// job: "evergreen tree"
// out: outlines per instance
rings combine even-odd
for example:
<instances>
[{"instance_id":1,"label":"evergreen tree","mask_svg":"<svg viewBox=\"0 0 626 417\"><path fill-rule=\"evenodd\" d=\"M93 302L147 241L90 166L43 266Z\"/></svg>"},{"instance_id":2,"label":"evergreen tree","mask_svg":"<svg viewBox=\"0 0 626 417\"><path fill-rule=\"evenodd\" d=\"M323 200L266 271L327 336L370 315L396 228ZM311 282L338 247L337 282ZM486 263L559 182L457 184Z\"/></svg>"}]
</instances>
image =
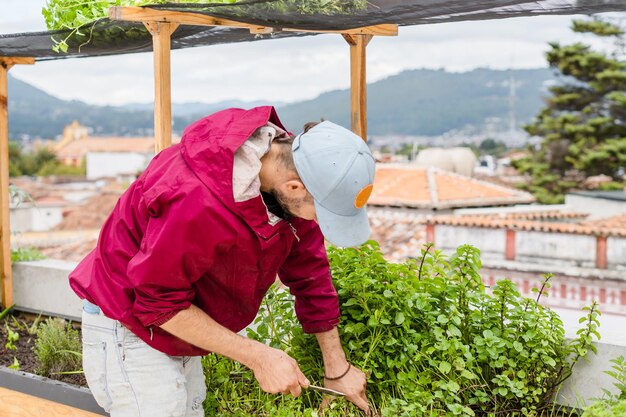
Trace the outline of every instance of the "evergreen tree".
<instances>
[{"instance_id":1,"label":"evergreen tree","mask_svg":"<svg viewBox=\"0 0 626 417\"><path fill-rule=\"evenodd\" d=\"M572 31L580 33L586 33L614 40L612 51L606 53L594 50L588 45L579 42L571 45L550 44L551 50L546 54L549 65L560 73L560 83L550 88L551 95L547 100L547 105L530 125L525 126L527 133L544 138L539 146L532 149L528 157L515 162L514 166L522 173L528 174L532 180L524 187L533 193L542 203L558 203L563 201L563 194L572 189L584 188L584 180L589 176L604 174L613 178L612 186L623 186L624 168L626 164L626 63L624 59L624 29L617 24L595 18L591 20L573 20Z\"/></svg>"}]
</instances>

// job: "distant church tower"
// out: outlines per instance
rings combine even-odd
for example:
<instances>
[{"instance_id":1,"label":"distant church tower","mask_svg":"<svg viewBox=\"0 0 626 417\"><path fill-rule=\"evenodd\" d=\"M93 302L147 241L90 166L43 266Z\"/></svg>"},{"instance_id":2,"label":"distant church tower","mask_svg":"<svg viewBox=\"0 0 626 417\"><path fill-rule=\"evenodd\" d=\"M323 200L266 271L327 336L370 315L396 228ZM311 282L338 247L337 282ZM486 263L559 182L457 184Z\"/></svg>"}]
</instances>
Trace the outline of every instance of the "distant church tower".
<instances>
[{"instance_id":1,"label":"distant church tower","mask_svg":"<svg viewBox=\"0 0 626 417\"><path fill-rule=\"evenodd\" d=\"M62 149L70 143L75 141L87 139L89 132L89 128L81 125L78 121L74 120L71 124L65 126L63 130L62 138L55 146L55 150L58 151Z\"/></svg>"}]
</instances>

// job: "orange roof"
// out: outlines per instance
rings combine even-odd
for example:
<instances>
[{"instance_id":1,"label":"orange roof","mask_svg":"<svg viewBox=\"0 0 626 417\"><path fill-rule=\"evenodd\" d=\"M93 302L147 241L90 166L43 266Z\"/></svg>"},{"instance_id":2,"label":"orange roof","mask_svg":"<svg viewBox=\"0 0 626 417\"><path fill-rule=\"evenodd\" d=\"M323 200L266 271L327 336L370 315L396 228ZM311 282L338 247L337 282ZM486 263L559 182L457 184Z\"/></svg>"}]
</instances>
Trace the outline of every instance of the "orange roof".
<instances>
[{"instance_id":1,"label":"orange roof","mask_svg":"<svg viewBox=\"0 0 626 417\"><path fill-rule=\"evenodd\" d=\"M583 223L585 225L605 229L626 230L626 213L606 218L588 221Z\"/></svg>"},{"instance_id":2,"label":"orange roof","mask_svg":"<svg viewBox=\"0 0 626 417\"><path fill-rule=\"evenodd\" d=\"M488 215L460 216L438 216L428 220L428 224L434 224L467 227L493 228L502 229L501 228L528 231L536 231L550 233L581 234L588 235L626 237L626 214L599 220L575 223L553 222L546 222L513 217Z\"/></svg>"},{"instance_id":3,"label":"orange roof","mask_svg":"<svg viewBox=\"0 0 626 417\"><path fill-rule=\"evenodd\" d=\"M90 138L72 141L62 148L57 153L60 158L73 157L81 157L85 155L89 152L129 152L154 153L154 137L88 137ZM172 142L176 143L180 142L180 138L172 138Z\"/></svg>"},{"instance_id":4,"label":"orange roof","mask_svg":"<svg viewBox=\"0 0 626 417\"><path fill-rule=\"evenodd\" d=\"M377 166L373 192L369 201L369 205L421 208L439 209L450 208L487 206L508 205L535 202L534 197L530 194L522 191L431 167L417 167L410 165L388 165L382 164Z\"/></svg>"}]
</instances>

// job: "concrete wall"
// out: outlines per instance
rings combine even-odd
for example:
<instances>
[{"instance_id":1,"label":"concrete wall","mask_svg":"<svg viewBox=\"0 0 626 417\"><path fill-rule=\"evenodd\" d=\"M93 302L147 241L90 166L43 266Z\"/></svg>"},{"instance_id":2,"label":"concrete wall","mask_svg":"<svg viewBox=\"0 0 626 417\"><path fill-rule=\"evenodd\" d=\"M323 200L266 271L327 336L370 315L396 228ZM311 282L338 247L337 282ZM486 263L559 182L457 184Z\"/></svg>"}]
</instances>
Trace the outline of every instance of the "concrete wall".
<instances>
[{"instance_id":1,"label":"concrete wall","mask_svg":"<svg viewBox=\"0 0 626 417\"><path fill-rule=\"evenodd\" d=\"M14 208L11 208L9 217L10 223L10 231L13 233L18 233L27 231L31 230L32 224L31 218L30 207L18 207Z\"/></svg>"},{"instance_id":2,"label":"concrete wall","mask_svg":"<svg viewBox=\"0 0 626 417\"><path fill-rule=\"evenodd\" d=\"M525 262L545 263L547 265L567 265L592 268L595 266L596 244L596 238L593 236L570 234L516 231L516 261ZM503 250L504 246L500 249Z\"/></svg>"},{"instance_id":3,"label":"concrete wall","mask_svg":"<svg viewBox=\"0 0 626 417\"><path fill-rule=\"evenodd\" d=\"M565 205L571 207L573 210L578 212L589 213L589 218L590 220L614 216L626 213L626 203L623 201L619 201L600 198L595 198L578 195L567 194L565 198Z\"/></svg>"},{"instance_id":4,"label":"concrete wall","mask_svg":"<svg viewBox=\"0 0 626 417\"><path fill-rule=\"evenodd\" d=\"M607 267L610 269L626 269L626 238L614 237L608 237L607 240Z\"/></svg>"},{"instance_id":5,"label":"concrete wall","mask_svg":"<svg viewBox=\"0 0 626 417\"><path fill-rule=\"evenodd\" d=\"M71 289L68 282L68 275L75 267L77 263L55 260L40 260L42 261L22 262L13 264L13 299L16 306L23 310L66 317L75 320L80 320L82 305L80 300Z\"/></svg>"},{"instance_id":6,"label":"concrete wall","mask_svg":"<svg viewBox=\"0 0 626 417\"><path fill-rule=\"evenodd\" d=\"M435 225L435 247L444 250L454 250L459 246L465 244L470 244L481 250L482 257L486 259L504 259L505 237L506 237L505 230L482 228L463 227L440 225Z\"/></svg>"},{"instance_id":7,"label":"concrete wall","mask_svg":"<svg viewBox=\"0 0 626 417\"><path fill-rule=\"evenodd\" d=\"M611 370L611 360L621 356L626 357L626 346L613 345L602 343L595 343L597 350L597 354L590 353L586 358L579 360L573 369L573 374L563 385L557 396L557 403L572 407L581 408L592 403L594 398L600 398L604 394L602 389L606 389L614 393L619 391L612 385L616 381L603 372Z\"/></svg>"},{"instance_id":8,"label":"concrete wall","mask_svg":"<svg viewBox=\"0 0 626 417\"><path fill-rule=\"evenodd\" d=\"M155 154L150 153L128 152L89 152L86 157L86 175L87 179L96 179L106 177L116 177L119 175L135 174L139 171L144 170Z\"/></svg>"},{"instance_id":9,"label":"concrete wall","mask_svg":"<svg viewBox=\"0 0 626 417\"><path fill-rule=\"evenodd\" d=\"M42 231L48 231L61 222L63 218L63 207L59 206L41 207L28 204L10 209L10 222L11 232Z\"/></svg>"}]
</instances>

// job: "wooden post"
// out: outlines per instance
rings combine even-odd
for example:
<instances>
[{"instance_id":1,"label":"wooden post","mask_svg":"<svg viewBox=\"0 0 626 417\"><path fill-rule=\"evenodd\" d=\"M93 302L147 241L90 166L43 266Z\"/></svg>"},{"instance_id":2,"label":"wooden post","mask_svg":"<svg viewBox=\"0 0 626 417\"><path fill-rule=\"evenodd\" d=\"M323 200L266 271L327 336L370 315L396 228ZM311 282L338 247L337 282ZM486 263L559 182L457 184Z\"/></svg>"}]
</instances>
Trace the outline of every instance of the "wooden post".
<instances>
[{"instance_id":1,"label":"wooden post","mask_svg":"<svg viewBox=\"0 0 626 417\"><path fill-rule=\"evenodd\" d=\"M1 242L0 261L0 275L2 283L2 306L5 308L12 305L12 277L11 264L10 241L9 204L9 173L8 166L9 160L8 137L8 88L7 81L8 71L12 65L6 64L0 61L0 207L0 238Z\"/></svg>"},{"instance_id":2,"label":"wooden post","mask_svg":"<svg viewBox=\"0 0 626 417\"><path fill-rule=\"evenodd\" d=\"M351 85L351 128L353 132L359 136L365 141L367 141L367 103L366 92L367 88L366 81L366 48L373 35L349 34L342 34L350 46Z\"/></svg>"},{"instance_id":3,"label":"wooden post","mask_svg":"<svg viewBox=\"0 0 626 417\"><path fill-rule=\"evenodd\" d=\"M155 96L154 101L154 120L155 154L172 145L172 140L171 91L170 48L171 35L179 25L175 23L153 22L146 22L145 25L152 35L153 43L154 65Z\"/></svg>"},{"instance_id":4,"label":"wooden post","mask_svg":"<svg viewBox=\"0 0 626 417\"><path fill-rule=\"evenodd\" d=\"M5 308L13 305L12 294L12 274L11 265L9 207L10 206L9 185L9 148L8 125L8 71L15 64L34 64L34 58L8 58L0 57L0 284L2 288L1 304Z\"/></svg>"},{"instance_id":5,"label":"wooden post","mask_svg":"<svg viewBox=\"0 0 626 417\"><path fill-rule=\"evenodd\" d=\"M110 20L143 22L153 36L155 67L155 132L157 152L171 144L171 125L164 126L165 119L170 120L171 116L169 69L170 36L178 24L189 25L236 27L248 29L252 34L267 34L284 31L291 32L340 33L350 45L351 67L351 129L367 142L366 113L366 47L373 36L397 36L399 27L395 24L384 24L341 30L315 30L296 28L276 28L256 25L194 13L151 9L147 7L122 7L118 6L109 8L109 16ZM167 107L164 101L167 95ZM160 119L159 125L157 121L157 115Z\"/></svg>"}]
</instances>

